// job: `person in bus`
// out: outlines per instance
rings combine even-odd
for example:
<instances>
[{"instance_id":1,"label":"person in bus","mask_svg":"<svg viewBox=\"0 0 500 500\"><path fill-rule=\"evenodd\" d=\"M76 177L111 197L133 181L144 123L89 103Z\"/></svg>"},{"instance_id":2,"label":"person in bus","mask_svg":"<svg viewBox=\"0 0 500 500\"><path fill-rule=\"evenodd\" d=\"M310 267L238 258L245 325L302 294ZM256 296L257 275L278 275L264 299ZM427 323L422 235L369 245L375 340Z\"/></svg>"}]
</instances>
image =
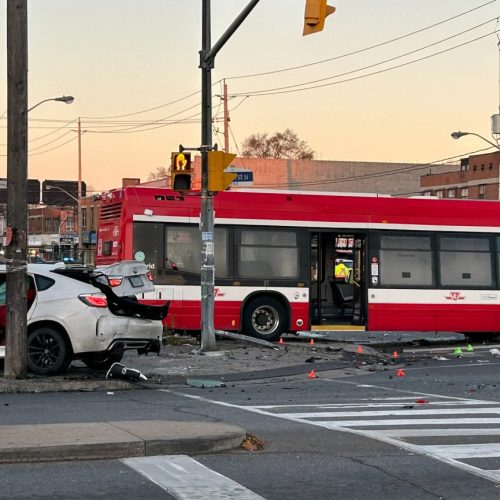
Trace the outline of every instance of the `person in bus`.
<instances>
[{"instance_id":1,"label":"person in bus","mask_svg":"<svg viewBox=\"0 0 500 500\"><path fill-rule=\"evenodd\" d=\"M334 275L336 279L348 281L349 277L350 271L349 267L346 266L342 260L335 259Z\"/></svg>"}]
</instances>

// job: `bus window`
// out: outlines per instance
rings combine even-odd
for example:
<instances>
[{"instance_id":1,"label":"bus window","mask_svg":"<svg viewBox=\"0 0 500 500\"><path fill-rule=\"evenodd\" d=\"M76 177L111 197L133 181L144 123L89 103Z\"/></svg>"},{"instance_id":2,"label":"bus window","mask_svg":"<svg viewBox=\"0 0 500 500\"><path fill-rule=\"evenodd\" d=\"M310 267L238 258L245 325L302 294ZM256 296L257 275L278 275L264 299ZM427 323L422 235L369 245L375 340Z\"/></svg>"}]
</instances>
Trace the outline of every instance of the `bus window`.
<instances>
[{"instance_id":1,"label":"bus window","mask_svg":"<svg viewBox=\"0 0 500 500\"><path fill-rule=\"evenodd\" d=\"M255 230L245 230L241 230L241 244L238 257L238 266L240 278L297 278L299 274L298 251L297 237L296 232Z\"/></svg>"},{"instance_id":2,"label":"bus window","mask_svg":"<svg viewBox=\"0 0 500 500\"><path fill-rule=\"evenodd\" d=\"M408 236L382 235L380 239L380 284L383 286L434 286L433 267L433 257L430 236Z\"/></svg>"},{"instance_id":3,"label":"bus window","mask_svg":"<svg viewBox=\"0 0 500 500\"><path fill-rule=\"evenodd\" d=\"M488 237L465 237L443 236L439 238L439 268L441 285L448 287L491 287L493 283L492 264L490 249L490 241Z\"/></svg>"},{"instance_id":4,"label":"bus window","mask_svg":"<svg viewBox=\"0 0 500 500\"><path fill-rule=\"evenodd\" d=\"M201 256L200 229L196 226L177 226L166 226L166 254L165 258L174 265L177 270L191 273L200 274L201 264ZM226 228L215 228L215 273L217 277L228 277L227 232Z\"/></svg>"}]
</instances>

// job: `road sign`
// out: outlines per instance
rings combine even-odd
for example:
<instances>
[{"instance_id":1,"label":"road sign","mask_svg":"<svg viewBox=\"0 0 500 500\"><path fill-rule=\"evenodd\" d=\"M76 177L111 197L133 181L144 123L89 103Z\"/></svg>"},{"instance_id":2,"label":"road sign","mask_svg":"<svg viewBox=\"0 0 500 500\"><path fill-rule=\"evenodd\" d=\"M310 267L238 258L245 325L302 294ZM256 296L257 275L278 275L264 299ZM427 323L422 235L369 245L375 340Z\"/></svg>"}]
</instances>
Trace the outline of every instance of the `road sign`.
<instances>
[{"instance_id":1,"label":"road sign","mask_svg":"<svg viewBox=\"0 0 500 500\"><path fill-rule=\"evenodd\" d=\"M231 185L235 187L239 187L252 186L253 184L253 171L240 167L231 166L225 171L230 172L238 174L235 179Z\"/></svg>"}]
</instances>

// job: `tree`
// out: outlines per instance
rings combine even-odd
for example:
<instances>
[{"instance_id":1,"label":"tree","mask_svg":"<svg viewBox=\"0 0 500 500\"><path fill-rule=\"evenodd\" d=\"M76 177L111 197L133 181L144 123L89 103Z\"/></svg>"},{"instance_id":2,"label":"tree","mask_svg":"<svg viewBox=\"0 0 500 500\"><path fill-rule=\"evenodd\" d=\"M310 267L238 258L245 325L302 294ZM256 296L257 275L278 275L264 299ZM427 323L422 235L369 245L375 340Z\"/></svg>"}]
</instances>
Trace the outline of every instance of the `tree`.
<instances>
[{"instance_id":1,"label":"tree","mask_svg":"<svg viewBox=\"0 0 500 500\"><path fill-rule=\"evenodd\" d=\"M162 167L156 167L158 168L154 171L149 173L148 177L148 181L163 179L167 177L167 172L166 167L160 166Z\"/></svg>"},{"instance_id":2,"label":"tree","mask_svg":"<svg viewBox=\"0 0 500 500\"><path fill-rule=\"evenodd\" d=\"M290 159L313 160L314 156L314 152L309 146L306 141L300 139L291 129L287 129L283 132L276 132L271 136L267 133L257 133L251 135L243 141L242 148L242 156L247 157Z\"/></svg>"}]
</instances>

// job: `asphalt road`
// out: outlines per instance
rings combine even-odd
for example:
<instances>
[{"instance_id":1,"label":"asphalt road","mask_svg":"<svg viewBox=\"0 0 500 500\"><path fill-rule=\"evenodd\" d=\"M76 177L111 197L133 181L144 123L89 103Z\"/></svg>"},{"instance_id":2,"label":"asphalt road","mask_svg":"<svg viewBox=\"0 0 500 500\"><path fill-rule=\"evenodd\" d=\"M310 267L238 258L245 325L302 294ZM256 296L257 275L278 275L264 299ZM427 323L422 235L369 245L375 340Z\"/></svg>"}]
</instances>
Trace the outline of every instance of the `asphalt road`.
<instances>
[{"instance_id":1,"label":"asphalt road","mask_svg":"<svg viewBox=\"0 0 500 500\"><path fill-rule=\"evenodd\" d=\"M322 372L316 380L302 376L288 380L259 381L213 389L179 388L172 390L39 394L0 395L0 424L71 422L137 419L201 420L226 422L242 426L264 442L264 449L258 451L236 450L225 453L179 458L165 457L153 460L84 462L0 466L0 499L54 498L88 498L172 498L164 489L174 490L179 498L251 498L284 499L295 497L306 499L491 499L500 497L500 393L497 386L500 374L500 362L489 356L476 355L459 359L437 360L417 360L405 368L406 377L394 377L394 370L376 373L360 371L358 376L347 375L342 371ZM199 488L210 486L210 490L199 497Z\"/></svg>"}]
</instances>

